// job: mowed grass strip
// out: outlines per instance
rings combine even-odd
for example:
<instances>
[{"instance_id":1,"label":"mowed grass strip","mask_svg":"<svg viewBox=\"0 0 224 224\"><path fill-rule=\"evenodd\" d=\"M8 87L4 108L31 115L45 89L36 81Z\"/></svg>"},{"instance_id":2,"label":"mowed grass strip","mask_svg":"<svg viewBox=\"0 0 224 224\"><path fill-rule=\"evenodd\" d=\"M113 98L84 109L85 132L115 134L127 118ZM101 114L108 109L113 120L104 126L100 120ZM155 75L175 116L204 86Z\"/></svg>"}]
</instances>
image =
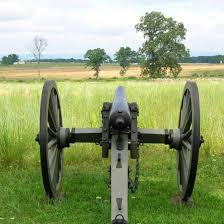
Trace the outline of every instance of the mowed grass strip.
<instances>
[{"instance_id":1,"label":"mowed grass strip","mask_svg":"<svg viewBox=\"0 0 224 224\"><path fill-rule=\"evenodd\" d=\"M107 163L97 159L100 153L97 153L96 157L89 161L89 166L82 162L64 167L63 186L62 190L66 193L66 197L60 201L50 202L45 197L39 168L21 169L8 168L0 171L0 223L16 223L20 224L39 223L74 223L81 224L110 223L110 189L107 188L106 182L108 178ZM141 154L141 172L138 192L134 194L129 193L129 223L134 224L139 223L143 224L154 223L184 223L188 224L215 223L224 223L223 209L224 197L224 185L222 171L224 167L223 163L224 157L216 156L200 161L198 176L193 196L195 204L193 208L189 207L173 206L170 202L170 198L177 190L176 181L175 152L167 151L149 150L143 146Z\"/></svg>"}]
</instances>

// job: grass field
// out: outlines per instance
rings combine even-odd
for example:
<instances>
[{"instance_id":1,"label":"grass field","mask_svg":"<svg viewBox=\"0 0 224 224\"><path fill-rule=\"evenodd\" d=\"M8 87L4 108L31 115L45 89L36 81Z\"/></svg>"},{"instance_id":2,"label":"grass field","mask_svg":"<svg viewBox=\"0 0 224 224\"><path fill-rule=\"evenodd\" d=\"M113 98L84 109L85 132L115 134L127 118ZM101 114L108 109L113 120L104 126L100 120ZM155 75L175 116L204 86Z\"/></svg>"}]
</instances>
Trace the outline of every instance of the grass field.
<instances>
[{"instance_id":1,"label":"grass field","mask_svg":"<svg viewBox=\"0 0 224 224\"><path fill-rule=\"evenodd\" d=\"M108 177L107 168L110 161L101 159L101 152L99 146L88 144L78 144L65 152L65 163L63 183L63 189L67 194L65 199L53 204L44 199L44 193L40 174L38 145L33 141L38 131L40 102L41 91L43 83L39 82L22 83L2 81L0 87L0 160L1 166L0 177L0 223L85 223L89 224L96 223L109 223L110 211L109 191L105 182ZM198 177L194 195L194 199L196 204L194 208L173 207L169 201L170 196L177 191L176 182L175 153L164 146L157 145L146 145L141 148L141 164L140 187L138 193L129 195L129 218L131 224L146 223L224 223L223 209L224 201L224 183L223 179L224 157L224 112L223 96L224 92L224 80L209 80L197 80L199 88L201 104L201 130L205 143L201 149ZM176 128L178 123L178 116L181 97L184 84L184 80L175 81L171 80L161 81L117 81L108 82L102 81L69 82L71 81L57 82L62 105L63 121L65 127L99 127L101 123L100 110L104 101L111 101L116 86L121 85L125 86L129 102L137 101L140 109L139 122L139 127L156 128Z\"/></svg>"},{"instance_id":2,"label":"grass field","mask_svg":"<svg viewBox=\"0 0 224 224\"><path fill-rule=\"evenodd\" d=\"M91 156L92 151L90 149L88 159L88 163L83 161L78 161L72 165L64 167L63 185L63 189L67 194L66 198L53 204L47 201L44 197L44 193L39 168L35 167L24 169L9 168L0 171L0 223L37 224L41 223L62 224L68 224L72 223L79 224L92 224L99 223L106 224L110 223L110 209L109 190L105 182L108 177L107 168L107 164L100 159L100 153L95 153ZM191 208L183 207L174 207L170 202L170 197L177 191L175 175L175 152L150 150L142 148L140 184L137 194L129 194L129 224L140 224L159 223L172 224L174 223L199 224L203 223L208 224L213 223L222 224L224 221L223 213L224 195L223 171L224 167L223 161L224 157L218 156L201 159L194 194L195 207Z\"/></svg>"},{"instance_id":3,"label":"grass field","mask_svg":"<svg viewBox=\"0 0 224 224\"><path fill-rule=\"evenodd\" d=\"M41 77L46 79L50 79L52 78L60 80L71 79L77 80L78 79L85 79L94 78L93 76L94 72L88 68L86 68L84 64L64 63L42 63L40 71L41 71ZM38 79L38 71L37 64L27 64L23 65L4 66L0 65L0 79L7 80L29 80ZM216 77L224 77L224 64L183 64L182 67L183 69L179 77L211 77L209 76ZM114 78L119 76L120 67L117 65L110 65L106 64L101 67L100 78ZM140 77L140 70L139 66L134 65L131 66L126 75L126 77Z\"/></svg>"}]
</instances>

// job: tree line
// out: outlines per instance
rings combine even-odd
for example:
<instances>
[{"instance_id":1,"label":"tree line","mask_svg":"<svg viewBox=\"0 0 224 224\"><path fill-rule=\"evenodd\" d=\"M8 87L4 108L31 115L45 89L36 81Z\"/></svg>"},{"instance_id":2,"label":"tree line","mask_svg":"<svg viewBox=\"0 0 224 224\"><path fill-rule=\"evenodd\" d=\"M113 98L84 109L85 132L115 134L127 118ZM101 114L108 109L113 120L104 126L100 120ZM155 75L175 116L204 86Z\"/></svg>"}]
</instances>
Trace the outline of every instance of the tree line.
<instances>
[{"instance_id":1,"label":"tree line","mask_svg":"<svg viewBox=\"0 0 224 224\"><path fill-rule=\"evenodd\" d=\"M215 55L213 56L202 56L192 57L188 57L184 58L179 61L181 63L206 63L217 64L224 63L224 55Z\"/></svg>"},{"instance_id":2,"label":"tree line","mask_svg":"<svg viewBox=\"0 0 224 224\"><path fill-rule=\"evenodd\" d=\"M217 64L224 63L224 55L215 55L211 56L197 56L187 57L182 59L177 62L179 63L200 63ZM49 58L44 58L46 59L40 59L40 62L59 63L86 63L87 61L86 59L68 58L57 58L53 59ZM140 58L138 58L138 59L131 63L132 64L139 64L140 62ZM108 63L114 64L118 62L117 61L113 59L111 59ZM36 62L35 58L30 60L26 60L26 62Z\"/></svg>"},{"instance_id":3,"label":"tree line","mask_svg":"<svg viewBox=\"0 0 224 224\"><path fill-rule=\"evenodd\" d=\"M219 63L224 61L224 56L220 55L216 56L190 57L190 52L185 46L183 42L185 39L187 31L183 24L176 21L171 17L166 17L160 12L151 11L153 12L147 13L141 17L139 21L135 26L136 31L143 33L144 41L138 51L135 51L127 46L120 47L120 48L115 54L112 60L108 55L103 48L88 49L84 56L84 60L79 60L78 62L83 62L94 71L94 77L99 78L100 67L104 63L109 63L116 62L121 66L120 73L121 77L125 74L132 63L139 63L141 70L141 75L146 77L157 78L162 78L168 75L176 78L182 70L180 63ZM40 59L47 46L47 40L37 36L34 39L34 46L32 53L35 59L38 63L46 61L63 62L77 62L78 59ZM2 58L2 63L4 64L11 63L18 59L10 55ZM39 71L39 77L40 75L40 69Z\"/></svg>"},{"instance_id":4,"label":"tree line","mask_svg":"<svg viewBox=\"0 0 224 224\"><path fill-rule=\"evenodd\" d=\"M224 65L224 55L215 55L213 56L195 56L183 58L182 59L177 62L179 63L199 63L218 64L223 63ZM67 58L53 58L55 59L49 58L43 58L45 59L40 59L40 62L49 63L81 63L85 64L87 61L87 59ZM19 55L14 54L10 54L7 56L2 57L2 59L1 64L6 65L11 65L19 61ZM140 62L140 57L137 57L136 60L132 61L131 64L139 64ZM33 63L38 61L35 59L29 59L31 60L26 60L27 63ZM113 64L117 63L118 62L114 59L111 59L107 62Z\"/></svg>"},{"instance_id":5,"label":"tree line","mask_svg":"<svg viewBox=\"0 0 224 224\"><path fill-rule=\"evenodd\" d=\"M1 64L6 65L10 65L14 64L14 63L19 61L19 56L16 54L10 54L7 56L3 56L1 62Z\"/></svg>"}]
</instances>

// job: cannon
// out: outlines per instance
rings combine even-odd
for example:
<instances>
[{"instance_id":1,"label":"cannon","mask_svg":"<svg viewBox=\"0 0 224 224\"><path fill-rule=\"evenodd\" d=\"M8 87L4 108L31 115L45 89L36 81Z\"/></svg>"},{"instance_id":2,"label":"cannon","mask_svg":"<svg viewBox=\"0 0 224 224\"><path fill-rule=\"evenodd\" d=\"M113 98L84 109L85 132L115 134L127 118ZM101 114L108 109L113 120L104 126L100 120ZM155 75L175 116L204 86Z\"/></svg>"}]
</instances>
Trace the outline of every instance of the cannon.
<instances>
[{"instance_id":1,"label":"cannon","mask_svg":"<svg viewBox=\"0 0 224 224\"><path fill-rule=\"evenodd\" d=\"M47 80L44 84L42 92L40 114L40 128L36 140L39 144L40 148L41 168L44 187L47 196L52 199L56 198L60 196L63 170L63 156L64 148L69 147L73 143L95 143L101 146L103 158L109 158L109 150L111 150L110 182L111 194L111 224L124 224L128 223L128 189L135 193L138 187L139 169L139 148L142 143L165 144L176 151L177 158L176 162L177 172L177 183L181 200L185 203L191 198L195 182L200 145L204 142L200 132L200 112L198 88L195 82L189 81L185 84L180 108L178 128L174 129L151 129L139 128L137 123L139 111L137 102L128 103L125 93L125 89L121 86L117 87L113 102L104 102L102 108L102 127L98 128L63 128L60 100L56 84L53 80ZM131 180L129 173L129 150L130 152L130 158L136 161L135 179Z\"/></svg>"}]
</instances>

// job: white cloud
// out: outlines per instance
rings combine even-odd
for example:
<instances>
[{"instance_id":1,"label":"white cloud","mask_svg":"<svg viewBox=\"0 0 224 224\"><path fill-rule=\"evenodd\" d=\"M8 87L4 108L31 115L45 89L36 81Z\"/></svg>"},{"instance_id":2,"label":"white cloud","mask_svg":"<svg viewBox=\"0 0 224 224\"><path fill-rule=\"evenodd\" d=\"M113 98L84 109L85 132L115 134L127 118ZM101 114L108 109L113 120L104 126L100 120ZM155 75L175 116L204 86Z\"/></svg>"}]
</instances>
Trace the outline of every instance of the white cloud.
<instances>
[{"instance_id":1,"label":"white cloud","mask_svg":"<svg viewBox=\"0 0 224 224\"><path fill-rule=\"evenodd\" d=\"M32 45L32 39L37 34L41 35L47 38L49 43L46 53L50 54L75 55L83 54L88 48L103 47L112 55L120 46L127 45L137 49L142 43L142 39L141 34L137 34L134 27L140 17L147 11L160 11L167 16L171 16L178 21L183 22L188 31L185 43L193 54L205 54L211 52L222 53L224 54L222 45L224 33L224 23L223 19L224 1L218 1L200 0L196 2L192 0L173 0L175 1L161 0L156 2L151 0L125 0L121 1L117 0L112 1L106 0L85 0L81 1L71 0L41 0L37 1L21 0L0 0L0 54L14 52L21 54L28 52Z\"/></svg>"}]
</instances>

